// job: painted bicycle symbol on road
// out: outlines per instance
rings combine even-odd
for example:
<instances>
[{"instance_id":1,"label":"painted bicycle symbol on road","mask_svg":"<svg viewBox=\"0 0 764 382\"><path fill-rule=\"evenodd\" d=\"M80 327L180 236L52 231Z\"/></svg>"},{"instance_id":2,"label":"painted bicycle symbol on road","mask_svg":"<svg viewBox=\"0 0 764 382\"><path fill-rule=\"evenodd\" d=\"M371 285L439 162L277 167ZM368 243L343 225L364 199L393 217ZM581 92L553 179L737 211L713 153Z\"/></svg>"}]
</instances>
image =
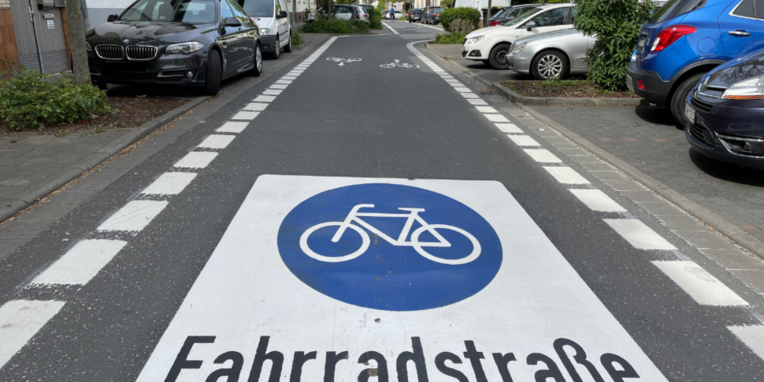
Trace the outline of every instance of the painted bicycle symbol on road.
<instances>
[{"instance_id":1,"label":"painted bicycle symbol on road","mask_svg":"<svg viewBox=\"0 0 764 382\"><path fill-rule=\"evenodd\" d=\"M338 63L338 66L345 66L347 62L348 63L363 61L362 60L361 58L346 58L330 57L325 60L330 61L332 61Z\"/></svg>"},{"instance_id":2,"label":"painted bicycle symbol on road","mask_svg":"<svg viewBox=\"0 0 764 382\"><path fill-rule=\"evenodd\" d=\"M458 227L442 224L429 224L418 214L426 210L422 208L397 208L408 213L389 213L359 212L361 208L374 208L374 204L358 204L353 207L344 221L336 221L320 223L308 228L300 237L300 248L310 257L318 261L336 263L350 261L362 255L370 247L370 236L366 229L394 246L403 247L410 246L420 255L429 260L446 265L458 265L470 263L479 257L481 253L481 246L479 242L472 234ZM336 232L330 241L337 244L349 228L359 234L362 242L360 248L354 252L343 256L324 256L317 253L309 247L308 240L311 234L320 229L334 226L338 227ZM463 257L446 259L432 255L425 250L426 247L451 248L451 243L440 234L437 230L451 230L464 236L472 243L472 252ZM362 219L360 217L389 218L406 218L406 221L397 239L392 238ZM427 231L438 241L419 241L420 236ZM413 231L408 241L407 239L415 222L422 226Z\"/></svg>"},{"instance_id":3,"label":"painted bicycle symbol on road","mask_svg":"<svg viewBox=\"0 0 764 382\"><path fill-rule=\"evenodd\" d=\"M393 62L389 64L384 64L380 65L380 67L385 68L393 68L397 67L406 68L410 68L417 69L421 67L418 65L411 64L407 63L400 63L400 60L395 59L397 60L393 60Z\"/></svg>"}]
</instances>

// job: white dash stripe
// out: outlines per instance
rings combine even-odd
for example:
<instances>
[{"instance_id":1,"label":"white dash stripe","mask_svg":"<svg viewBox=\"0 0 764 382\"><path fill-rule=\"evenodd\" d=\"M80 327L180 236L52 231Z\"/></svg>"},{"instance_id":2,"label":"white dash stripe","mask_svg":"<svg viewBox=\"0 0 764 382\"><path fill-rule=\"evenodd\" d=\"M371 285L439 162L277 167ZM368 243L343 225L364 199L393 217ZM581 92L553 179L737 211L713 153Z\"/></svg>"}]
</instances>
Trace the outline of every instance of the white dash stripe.
<instances>
[{"instance_id":1,"label":"white dash stripe","mask_svg":"<svg viewBox=\"0 0 764 382\"><path fill-rule=\"evenodd\" d=\"M471 99L469 98L475 99L479 98L479 96L473 93L458 93L461 94L464 98Z\"/></svg>"},{"instance_id":2,"label":"white dash stripe","mask_svg":"<svg viewBox=\"0 0 764 382\"><path fill-rule=\"evenodd\" d=\"M676 248L665 239L655 232L641 221L636 219L603 219L607 224L635 248L646 250L675 250Z\"/></svg>"},{"instance_id":3,"label":"white dash stripe","mask_svg":"<svg viewBox=\"0 0 764 382\"><path fill-rule=\"evenodd\" d=\"M588 180L569 167L558 167L544 166L543 168L549 172L557 181L563 184L589 184Z\"/></svg>"},{"instance_id":4,"label":"white dash stripe","mask_svg":"<svg viewBox=\"0 0 764 382\"><path fill-rule=\"evenodd\" d=\"M494 122L510 122L507 118L502 115L498 114L483 114L489 121Z\"/></svg>"},{"instance_id":5,"label":"white dash stripe","mask_svg":"<svg viewBox=\"0 0 764 382\"><path fill-rule=\"evenodd\" d=\"M281 84L288 85L292 83L294 81L290 80L284 80L280 79L275 82L277 84Z\"/></svg>"},{"instance_id":6,"label":"white dash stripe","mask_svg":"<svg viewBox=\"0 0 764 382\"><path fill-rule=\"evenodd\" d=\"M223 149L227 147L236 137L232 135L210 135L201 143L197 147L201 148L216 149Z\"/></svg>"},{"instance_id":7,"label":"white dash stripe","mask_svg":"<svg viewBox=\"0 0 764 382\"><path fill-rule=\"evenodd\" d=\"M476 106L476 108L479 112L484 113L498 113L498 112L495 108L488 106Z\"/></svg>"},{"instance_id":8,"label":"white dash stripe","mask_svg":"<svg viewBox=\"0 0 764 382\"><path fill-rule=\"evenodd\" d=\"M226 122L223 126L217 129L216 132L225 133L240 133L248 126L249 122Z\"/></svg>"},{"instance_id":9,"label":"white dash stripe","mask_svg":"<svg viewBox=\"0 0 764 382\"><path fill-rule=\"evenodd\" d=\"M245 120L250 121L256 118L259 114L259 112L247 111L241 111L232 117L232 120Z\"/></svg>"},{"instance_id":10,"label":"white dash stripe","mask_svg":"<svg viewBox=\"0 0 764 382\"><path fill-rule=\"evenodd\" d=\"M454 87L454 89L458 92L463 93L472 92L469 88L463 87Z\"/></svg>"},{"instance_id":11,"label":"white dash stripe","mask_svg":"<svg viewBox=\"0 0 764 382\"><path fill-rule=\"evenodd\" d=\"M40 301L14 300L6 303L0 309L0 369L4 366L17 352L23 348L46 323L57 314L64 305L64 301Z\"/></svg>"},{"instance_id":12,"label":"white dash stripe","mask_svg":"<svg viewBox=\"0 0 764 382\"><path fill-rule=\"evenodd\" d=\"M141 231L168 205L168 201L137 200L139 201L131 201L116 212L98 227L98 231Z\"/></svg>"},{"instance_id":13,"label":"white dash stripe","mask_svg":"<svg viewBox=\"0 0 764 382\"><path fill-rule=\"evenodd\" d=\"M488 105L485 100L479 99L469 99L467 100L470 104L475 105Z\"/></svg>"},{"instance_id":14,"label":"white dash stripe","mask_svg":"<svg viewBox=\"0 0 764 382\"><path fill-rule=\"evenodd\" d=\"M582 202L593 211L604 212L624 212L628 211L625 209L599 189L571 189L570 191Z\"/></svg>"},{"instance_id":15,"label":"white dash stripe","mask_svg":"<svg viewBox=\"0 0 764 382\"><path fill-rule=\"evenodd\" d=\"M516 144L521 147L537 147L541 145L537 142L537 141L530 137L526 135L508 135L509 138Z\"/></svg>"},{"instance_id":16,"label":"white dash stripe","mask_svg":"<svg viewBox=\"0 0 764 382\"><path fill-rule=\"evenodd\" d=\"M263 93L265 95L271 95L276 96L281 94L283 90L266 89Z\"/></svg>"},{"instance_id":17,"label":"white dash stripe","mask_svg":"<svg viewBox=\"0 0 764 382\"><path fill-rule=\"evenodd\" d=\"M756 354L759 358L764 359L764 326L760 325L755 325L753 326L729 326L728 329L737 336L740 341L741 341Z\"/></svg>"},{"instance_id":18,"label":"white dash stripe","mask_svg":"<svg viewBox=\"0 0 764 382\"><path fill-rule=\"evenodd\" d=\"M542 163L563 163L560 159L549 151L545 149L523 149L531 158L537 162Z\"/></svg>"},{"instance_id":19,"label":"white dash stripe","mask_svg":"<svg viewBox=\"0 0 764 382\"><path fill-rule=\"evenodd\" d=\"M174 167L183 168L203 168L207 167L212 160L218 155L218 153L212 152L190 152L185 156L177 162L175 163Z\"/></svg>"},{"instance_id":20,"label":"white dash stripe","mask_svg":"<svg viewBox=\"0 0 764 382\"><path fill-rule=\"evenodd\" d=\"M749 304L715 277L694 262L690 261L653 261L651 262L688 294L698 303L702 305L725 306L744 306Z\"/></svg>"},{"instance_id":21,"label":"white dash stripe","mask_svg":"<svg viewBox=\"0 0 764 382\"><path fill-rule=\"evenodd\" d=\"M271 89L282 90L287 88L287 85L279 84L274 84L269 87L269 89Z\"/></svg>"},{"instance_id":22,"label":"white dash stripe","mask_svg":"<svg viewBox=\"0 0 764 382\"><path fill-rule=\"evenodd\" d=\"M41 274L34 279L32 283L40 285L85 285L105 266L112 260L112 258L128 243L124 241L112 240L83 240L70 249L67 253Z\"/></svg>"},{"instance_id":23,"label":"white dash stripe","mask_svg":"<svg viewBox=\"0 0 764 382\"><path fill-rule=\"evenodd\" d=\"M244 110L251 111L262 111L269 105L266 103L257 103L253 102L244 107Z\"/></svg>"},{"instance_id":24,"label":"white dash stripe","mask_svg":"<svg viewBox=\"0 0 764 382\"><path fill-rule=\"evenodd\" d=\"M197 175L196 173L176 172L165 172L150 185L142 191L142 194L151 195L176 195L183 191L193 180Z\"/></svg>"},{"instance_id":25,"label":"white dash stripe","mask_svg":"<svg viewBox=\"0 0 764 382\"><path fill-rule=\"evenodd\" d=\"M254 102L258 102L269 103L273 101L276 97L275 96L261 95L259 96L258 96L252 101Z\"/></svg>"},{"instance_id":26,"label":"white dash stripe","mask_svg":"<svg viewBox=\"0 0 764 382\"><path fill-rule=\"evenodd\" d=\"M510 123L495 123L496 126L503 132L511 134L523 133L523 131L515 125Z\"/></svg>"}]
</instances>

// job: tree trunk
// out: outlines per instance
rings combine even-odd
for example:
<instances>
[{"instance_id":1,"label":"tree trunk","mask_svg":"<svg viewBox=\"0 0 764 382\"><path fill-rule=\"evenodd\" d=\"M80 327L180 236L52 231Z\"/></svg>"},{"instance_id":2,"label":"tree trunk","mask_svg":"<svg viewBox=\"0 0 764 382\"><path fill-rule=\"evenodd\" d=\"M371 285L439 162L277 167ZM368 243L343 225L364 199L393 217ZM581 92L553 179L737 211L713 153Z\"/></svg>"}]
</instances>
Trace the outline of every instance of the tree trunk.
<instances>
[{"instance_id":1,"label":"tree trunk","mask_svg":"<svg viewBox=\"0 0 764 382\"><path fill-rule=\"evenodd\" d=\"M70 49L72 58L74 81L79 84L89 84L91 81L89 70L88 60L86 50L86 43L83 16L82 14L80 0L65 0L65 4L67 11L69 29L70 45Z\"/></svg>"},{"instance_id":2,"label":"tree trunk","mask_svg":"<svg viewBox=\"0 0 764 382\"><path fill-rule=\"evenodd\" d=\"M326 0L327 7L326 11L328 20L332 20L333 14L333 1L331 0Z\"/></svg>"},{"instance_id":3,"label":"tree trunk","mask_svg":"<svg viewBox=\"0 0 764 382\"><path fill-rule=\"evenodd\" d=\"M486 19L484 23L484 27L488 27L490 23L491 14L492 0L488 0L487 10L486 15ZM543 1L545 0L541 0Z\"/></svg>"}]
</instances>

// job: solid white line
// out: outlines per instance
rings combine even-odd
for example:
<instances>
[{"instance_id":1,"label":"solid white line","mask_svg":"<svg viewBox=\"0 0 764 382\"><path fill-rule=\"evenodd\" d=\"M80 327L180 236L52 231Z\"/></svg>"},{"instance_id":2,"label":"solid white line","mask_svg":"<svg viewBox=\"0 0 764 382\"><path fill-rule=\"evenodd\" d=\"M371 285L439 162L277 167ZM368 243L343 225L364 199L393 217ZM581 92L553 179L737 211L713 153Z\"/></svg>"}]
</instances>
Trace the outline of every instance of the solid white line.
<instances>
[{"instance_id":1,"label":"solid white line","mask_svg":"<svg viewBox=\"0 0 764 382\"><path fill-rule=\"evenodd\" d=\"M254 102L258 102L269 103L273 101L276 97L275 96L261 95L259 96L258 96L252 101Z\"/></svg>"},{"instance_id":2,"label":"solid white line","mask_svg":"<svg viewBox=\"0 0 764 382\"><path fill-rule=\"evenodd\" d=\"M245 111L241 111L235 115L230 119L235 120L245 120L250 121L256 118L259 114L259 112Z\"/></svg>"},{"instance_id":3,"label":"solid white line","mask_svg":"<svg viewBox=\"0 0 764 382\"><path fill-rule=\"evenodd\" d=\"M270 86L269 89L273 89L280 90L286 89L288 85L280 84L274 84Z\"/></svg>"},{"instance_id":4,"label":"solid white line","mask_svg":"<svg viewBox=\"0 0 764 382\"><path fill-rule=\"evenodd\" d=\"M480 99L467 99L468 102L473 105L488 105L484 100Z\"/></svg>"},{"instance_id":5,"label":"solid white line","mask_svg":"<svg viewBox=\"0 0 764 382\"><path fill-rule=\"evenodd\" d=\"M753 326L731 326L727 328L732 332L760 358L764 360L764 326L760 325Z\"/></svg>"},{"instance_id":6,"label":"solid white line","mask_svg":"<svg viewBox=\"0 0 764 382\"><path fill-rule=\"evenodd\" d=\"M244 107L244 110L253 111L262 111L269 105L266 103L251 103Z\"/></svg>"},{"instance_id":7,"label":"solid white line","mask_svg":"<svg viewBox=\"0 0 764 382\"><path fill-rule=\"evenodd\" d=\"M263 92L264 95L270 95L277 96L281 94L282 92L282 90L274 90L268 89Z\"/></svg>"},{"instance_id":8,"label":"solid white line","mask_svg":"<svg viewBox=\"0 0 764 382\"><path fill-rule=\"evenodd\" d=\"M248 126L249 122L226 122L223 126L217 129L216 132L225 133L240 133Z\"/></svg>"},{"instance_id":9,"label":"solid white line","mask_svg":"<svg viewBox=\"0 0 764 382\"><path fill-rule=\"evenodd\" d=\"M498 113L498 111L492 107L488 106L476 106L476 108L479 112L484 113Z\"/></svg>"},{"instance_id":10,"label":"solid white line","mask_svg":"<svg viewBox=\"0 0 764 382\"><path fill-rule=\"evenodd\" d=\"M496 126L503 132L512 134L523 133L523 131L515 125L511 123L495 123Z\"/></svg>"},{"instance_id":11,"label":"solid white line","mask_svg":"<svg viewBox=\"0 0 764 382\"><path fill-rule=\"evenodd\" d=\"M383 22L382 24L394 34L396 35L400 34L397 31L385 23Z\"/></svg>"},{"instance_id":12,"label":"solid white line","mask_svg":"<svg viewBox=\"0 0 764 382\"><path fill-rule=\"evenodd\" d=\"M529 156L537 162L542 163L562 163L562 161L557 157L549 151L545 149L523 149Z\"/></svg>"},{"instance_id":13,"label":"solid white line","mask_svg":"<svg viewBox=\"0 0 764 382\"><path fill-rule=\"evenodd\" d=\"M625 209L599 189L571 189L570 191L581 201L591 209L591 210L601 212L624 212L628 211Z\"/></svg>"},{"instance_id":14,"label":"solid white line","mask_svg":"<svg viewBox=\"0 0 764 382\"><path fill-rule=\"evenodd\" d=\"M64 305L64 301L39 301L16 300L8 302L0 308L0 369L53 317L57 314Z\"/></svg>"},{"instance_id":15,"label":"solid white line","mask_svg":"<svg viewBox=\"0 0 764 382\"><path fill-rule=\"evenodd\" d=\"M509 122L509 120L505 117L503 115L497 114L484 114L484 115L489 121L494 122Z\"/></svg>"},{"instance_id":16,"label":"solid white line","mask_svg":"<svg viewBox=\"0 0 764 382\"><path fill-rule=\"evenodd\" d=\"M144 228L168 205L168 201L137 200L139 201L131 201L116 212L98 227L98 231L140 231Z\"/></svg>"},{"instance_id":17,"label":"solid white line","mask_svg":"<svg viewBox=\"0 0 764 382\"><path fill-rule=\"evenodd\" d=\"M67 285L85 285L106 265L110 262L115 255L128 243L124 241L112 240L83 240L70 249L67 253L41 274L33 280L32 284Z\"/></svg>"},{"instance_id":18,"label":"solid white line","mask_svg":"<svg viewBox=\"0 0 764 382\"><path fill-rule=\"evenodd\" d=\"M742 306L749 304L733 291L704 269L694 262L690 261L652 261L652 263L662 271L697 302L702 305L725 306Z\"/></svg>"},{"instance_id":19,"label":"solid white line","mask_svg":"<svg viewBox=\"0 0 764 382\"><path fill-rule=\"evenodd\" d=\"M197 147L201 148L218 149L223 149L227 147L235 138L235 136L229 135L210 135L201 143Z\"/></svg>"},{"instance_id":20,"label":"solid white line","mask_svg":"<svg viewBox=\"0 0 764 382\"><path fill-rule=\"evenodd\" d=\"M174 167L183 168L204 168L219 154L214 152L191 152L174 164Z\"/></svg>"},{"instance_id":21,"label":"solid white line","mask_svg":"<svg viewBox=\"0 0 764 382\"><path fill-rule=\"evenodd\" d=\"M607 224L628 242L637 249L650 250L675 250L676 248L670 243L651 229L641 221L636 219L603 219Z\"/></svg>"},{"instance_id":22,"label":"solid white line","mask_svg":"<svg viewBox=\"0 0 764 382\"><path fill-rule=\"evenodd\" d=\"M142 191L142 194L155 195L177 195L185 189L197 175L196 173L176 172L165 172L150 185Z\"/></svg>"},{"instance_id":23,"label":"solid white line","mask_svg":"<svg viewBox=\"0 0 764 382\"><path fill-rule=\"evenodd\" d=\"M509 138L516 144L521 147L536 147L541 146L537 141L530 137L526 135L508 135Z\"/></svg>"},{"instance_id":24,"label":"solid white line","mask_svg":"<svg viewBox=\"0 0 764 382\"><path fill-rule=\"evenodd\" d=\"M543 168L547 170L557 181L563 184L589 184L589 181L587 180L570 167L544 166Z\"/></svg>"}]
</instances>

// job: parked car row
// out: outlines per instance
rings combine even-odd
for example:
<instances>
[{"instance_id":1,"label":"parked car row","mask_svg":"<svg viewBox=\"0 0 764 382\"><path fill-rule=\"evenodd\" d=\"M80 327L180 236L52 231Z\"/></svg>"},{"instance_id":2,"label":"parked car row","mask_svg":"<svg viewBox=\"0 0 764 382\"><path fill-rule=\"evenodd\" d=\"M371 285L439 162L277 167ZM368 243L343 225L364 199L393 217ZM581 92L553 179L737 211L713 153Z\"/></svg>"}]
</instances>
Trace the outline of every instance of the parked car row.
<instances>
[{"instance_id":1,"label":"parked car row","mask_svg":"<svg viewBox=\"0 0 764 382\"><path fill-rule=\"evenodd\" d=\"M109 15L108 21L86 32L86 49L93 83L103 89L109 84L174 84L198 87L207 95L217 94L224 79L244 73L258 77L263 69L263 53L269 53L274 58L278 58L281 51L291 52L291 29L284 0L137 0L120 14Z\"/></svg>"},{"instance_id":2,"label":"parked car row","mask_svg":"<svg viewBox=\"0 0 764 382\"><path fill-rule=\"evenodd\" d=\"M365 7L360 5L333 4L333 17L345 20L356 19L368 22L370 21L370 15ZM316 13L311 13L307 16L306 22L311 22L315 21L317 12L325 17L328 16L323 8L319 8Z\"/></svg>"},{"instance_id":3,"label":"parked car row","mask_svg":"<svg viewBox=\"0 0 764 382\"><path fill-rule=\"evenodd\" d=\"M436 6L427 6L427 7L415 9L408 13L407 18L410 23L418 21L427 24L437 25L440 21L440 15L444 9Z\"/></svg>"}]
</instances>

